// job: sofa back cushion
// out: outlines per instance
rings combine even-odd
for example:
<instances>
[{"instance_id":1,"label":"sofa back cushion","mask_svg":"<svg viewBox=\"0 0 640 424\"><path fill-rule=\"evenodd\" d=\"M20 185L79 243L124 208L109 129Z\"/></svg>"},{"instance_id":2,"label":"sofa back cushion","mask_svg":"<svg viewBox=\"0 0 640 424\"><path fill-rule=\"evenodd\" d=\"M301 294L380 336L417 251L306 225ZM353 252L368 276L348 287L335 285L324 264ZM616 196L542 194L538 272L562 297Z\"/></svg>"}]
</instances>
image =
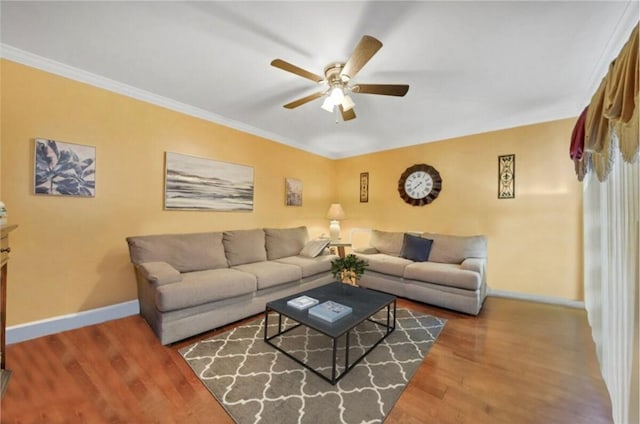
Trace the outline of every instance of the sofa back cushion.
<instances>
[{"instance_id":1,"label":"sofa back cushion","mask_svg":"<svg viewBox=\"0 0 640 424\"><path fill-rule=\"evenodd\" d=\"M222 242L223 233L219 232L210 232L206 233L174 234L127 237L131 261L135 264L140 264L150 262L166 262L180 272L189 272L210 269L227 268L228 266Z\"/></svg>"},{"instance_id":2,"label":"sofa back cushion","mask_svg":"<svg viewBox=\"0 0 640 424\"><path fill-rule=\"evenodd\" d=\"M428 260L432 262L458 264L462 263L467 258L487 258L487 241L485 236L459 236L428 233L423 233L422 237L433 240L432 246Z\"/></svg>"},{"instance_id":3,"label":"sofa back cushion","mask_svg":"<svg viewBox=\"0 0 640 424\"><path fill-rule=\"evenodd\" d=\"M243 230L225 231L223 234L223 242L225 254L229 265L232 266L255 262L266 261L267 259L265 244L265 232L261 229L256 229L252 230Z\"/></svg>"},{"instance_id":4,"label":"sofa back cushion","mask_svg":"<svg viewBox=\"0 0 640 424\"><path fill-rule=\"evenodd\" d=\"M372 229L371 234L370 245L380 252L383 253L395 256L399 256L403 245L404 233L400 232L389 232Z\"/></svg>"},{"instance_id":5,"label":"sofa back cushion","mask_svg":"<svg viewBox=\"0 0 640 424\"><path fill-rule=\"evenodd\" d=\"M284 228L280 229L272 228L264 228L265 235L267 259L272 260L279 259L285 257L295 256L299 254L309 239L307 227L303 226L295 228Z\"/></svg>"}]
</instances>

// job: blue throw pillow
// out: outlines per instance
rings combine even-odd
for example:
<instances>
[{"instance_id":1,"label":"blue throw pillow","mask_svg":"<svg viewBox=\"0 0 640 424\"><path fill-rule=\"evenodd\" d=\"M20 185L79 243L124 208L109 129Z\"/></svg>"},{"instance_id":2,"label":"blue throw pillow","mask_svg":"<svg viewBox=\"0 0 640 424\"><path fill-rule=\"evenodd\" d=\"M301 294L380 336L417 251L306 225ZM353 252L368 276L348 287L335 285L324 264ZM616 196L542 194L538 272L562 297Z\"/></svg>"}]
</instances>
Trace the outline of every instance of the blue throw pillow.
<instances>
[{"instance_id":1,"label":"blue throw pillow","mask_svg":"<svg viewBox=\"0 0 640 424\"><path fill-rule=\"evenodd\" d=\"M404 235L403 244L400 255L402 257L417 262L426 262L428 259L433 242L433 240L405 233Z\"/></svg>"}]
</instances>

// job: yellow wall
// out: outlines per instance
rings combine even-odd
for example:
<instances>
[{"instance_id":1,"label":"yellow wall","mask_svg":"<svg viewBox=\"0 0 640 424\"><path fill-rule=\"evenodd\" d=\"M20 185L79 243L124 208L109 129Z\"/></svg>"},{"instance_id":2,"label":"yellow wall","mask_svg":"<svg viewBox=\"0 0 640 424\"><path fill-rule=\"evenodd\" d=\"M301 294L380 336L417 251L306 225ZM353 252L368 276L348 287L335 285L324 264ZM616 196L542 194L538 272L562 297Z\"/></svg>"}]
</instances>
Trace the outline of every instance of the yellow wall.
<instances>
[{"instance_id":1,"label":"yellow wall","mask_svg":"<svg viewBox=\"0 0 640 424\"><path fill-rule=\"evenodd\" d=\"M1 170L0 193L9 210L9 221L20 226L12 233L8 314L10 326L136 299L134 277L124 238L129 235L303 225L309 226L312 237L327 232L326 209L331 202L341 201L348 217L342 224L344 235L352 227L370 227L391 230L425 230L456 234L486 234L489 238L489 285L496 289L581 300L581 192L567 157L568 140L574 120L565 120L420 145L334 161L264 139L4 60L1 64ZM164 151L170 151L253 166L255 173L254 211L250 213L163 211ZM40 137L97 146L97 186L95 198L65 198L33 195L33 138ZM443 192L433 204L420 208L407 205L397 195L397 180L404 169L415 163L429 163L438 169L444 180ZM497 200L497 155L516 153L516 199ZM284 177L298 178L304 182L303 207L284 207ZM358 199L359 172L370 172L370 202L361 204Z\"/></svg>"},{"instance_id":2,"label":"yellow wall","mask_svg":"<svg viewBox=\"0 0 640 424\"><path fill-rule=\"evenodd\" d=\"M348 219L342 223L343 234L353 227L370 227L395 231L412 230L464 235L485 234L489 239L488 285L495 289L578 300L582 300L581 208L582 193L568 157L569 140L575 119L563 120L469 136L344 159L337 162L338 195ZM421 207L410 206L400 199L397 190L399 176L408 167L418 162L434 166L442 176L443 188L439 196L432 204ZM497 199L498 155L516 154L516 199ZM369 203L359 203L359 176L360 172L370 172Z\"/></svg>"},{"instance_id":3,"label":"yellow wall","mask_svg":"<svg viewBox=\"0 0 640 424\"><path fill-rule=\"evenodd\" d=\"M136 298L135 282L125 240L128 235L304 225L309 226L312 237L328 231L324 215L332 197L333 161L248 134L168 110L5 60L2 64L2 153L1 182L3 198L9 212L9 222L20 225L11 235L12 254L9 268L8 326L104 306ZM164 154L165 150L253 166L255 181L254 212L248 213L180 211L163 211ZM32 195L34 137L96 146L96 198L76 198ZM284 206L284 177L293 177L303 181L303 207Z\"/></svg>"}]
</instances>

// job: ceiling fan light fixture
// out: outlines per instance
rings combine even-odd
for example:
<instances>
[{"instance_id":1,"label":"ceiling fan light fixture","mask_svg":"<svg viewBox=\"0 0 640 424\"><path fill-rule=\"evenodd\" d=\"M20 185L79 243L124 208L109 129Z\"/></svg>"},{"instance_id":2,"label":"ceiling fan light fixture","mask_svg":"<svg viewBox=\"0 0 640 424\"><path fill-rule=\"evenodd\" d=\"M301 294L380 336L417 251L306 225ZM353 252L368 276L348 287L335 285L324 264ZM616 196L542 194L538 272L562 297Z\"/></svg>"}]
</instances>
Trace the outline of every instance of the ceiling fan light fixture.
<instances>
[{"instance_id":1,"label":"ceiling fan light fixture","mask_svg":"<svg viewBox=\"0 0 640 424\"><path fill-rule=\"evenodd\" d=\"M341 102L343 110L346 111L351 110L355 105L355 104L349 95L344 95L344 97L342 103Z\"/></svg>"},{"instance_id":2,"label":"ceiling fan light fixture","mask_svg":"<svg viewBox=\"0 0 640 424\"><path fill-rule=\"evenodd\" d=\"M328 112L332 113L334 109L334 104L332 98L329 96L327 96L324 101L321 107L323 109L327 111Z\"/></svg>"},{"instance_id":3,"label":"ceiling fan light fixture","mask_svg":"<svg viewBox=\"0 0 640 424\"><path fill-rule=\"evenodd\" d=\"M329 97L331 98L334 105L338 105L343 103L344 97L344 93L342 87L336 86L335 85L332 89Z\"/></svg>"},{"instance_id":4,"label":"ceiling fan light fixture","mask_svg":"<svg viewBox=\"0 0 640 424\"><path fill-rule=\"evenodd\" d=\"M318 83L324 86L322 90L285 104L283 108L294 109L316 99L322 98L323 102L321 108L336 115L336 122L341 115L343 121L349 121L356 118L355 109L355 103L348 93L371 94L403 97L409 89L409 85L403 84L351 84L354 79L363 66L367 64L382 46L381 42L372 36L364 35L356 46L346 62L332 62L324 68L324 76L313 73L280 59L275 59L271 62L272 66Z\"/></svg>"}]
</instances>

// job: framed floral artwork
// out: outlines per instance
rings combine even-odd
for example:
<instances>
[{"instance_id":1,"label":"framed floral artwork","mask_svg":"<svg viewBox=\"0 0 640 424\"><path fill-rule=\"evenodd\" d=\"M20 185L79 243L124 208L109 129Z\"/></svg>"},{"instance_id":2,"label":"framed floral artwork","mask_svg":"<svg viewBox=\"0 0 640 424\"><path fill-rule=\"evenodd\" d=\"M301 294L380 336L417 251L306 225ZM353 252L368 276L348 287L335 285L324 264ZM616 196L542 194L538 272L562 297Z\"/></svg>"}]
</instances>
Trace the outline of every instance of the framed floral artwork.
<instances>
[{"instance_id":1,"label":"framed floral artwork","mask_svg":"<svg viewBox=\"0 0 640 424\"><path fill-rule=\"evenodd\" d=\"M34 194L39 195L95 197L96 177L96 147L40 138L36 138L34 153Z\"/></svg>"}]
</instances>

